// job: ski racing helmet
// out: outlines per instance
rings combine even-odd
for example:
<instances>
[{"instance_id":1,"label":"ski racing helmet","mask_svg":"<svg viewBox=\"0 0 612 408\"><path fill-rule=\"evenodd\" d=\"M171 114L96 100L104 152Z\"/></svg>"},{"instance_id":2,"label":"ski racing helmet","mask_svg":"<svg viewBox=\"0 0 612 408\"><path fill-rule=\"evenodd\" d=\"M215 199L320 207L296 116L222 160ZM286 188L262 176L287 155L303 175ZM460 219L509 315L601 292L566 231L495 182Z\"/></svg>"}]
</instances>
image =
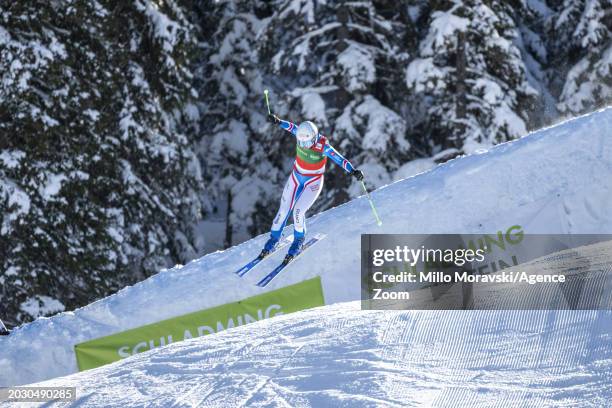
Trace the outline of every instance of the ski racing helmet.
<instances>
[{"instance_id":1,"label":"ski racing helmet","mask_svg":"<svg viewBox=\"0 0 612 408\"><path fill-rule=\"evenodd\" d=\"M298 127L296 136L298 145L304 148L310 148L316 141L318 137L318 130L317 126L313 123L309 121L301 122Z\"/></svg>"}]
</instances>

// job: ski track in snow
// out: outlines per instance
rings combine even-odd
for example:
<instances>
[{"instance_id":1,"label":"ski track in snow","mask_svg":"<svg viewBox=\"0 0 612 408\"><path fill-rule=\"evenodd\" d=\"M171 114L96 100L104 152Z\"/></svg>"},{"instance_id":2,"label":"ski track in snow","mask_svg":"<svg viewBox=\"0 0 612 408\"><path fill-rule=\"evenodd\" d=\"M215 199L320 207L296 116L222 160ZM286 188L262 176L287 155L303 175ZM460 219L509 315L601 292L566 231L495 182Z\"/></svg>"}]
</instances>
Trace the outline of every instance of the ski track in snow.
<instances>
[{"instance_id":1,"label":"ski track in snow","mask_svg":"<svg viewBox=\"0 0 612 408\"><path fill-rule=\"evenodd\" d=\"M265 289L254 286L285 254L275 254L242 279L233 273L259 252L267 237L263 235L229 249L210 254L183 266L172 268L76 311L40 319L16 329L8 338L0 338L0 386L28 384L77 372L73 344L255 295L321 275L326 304L334 305L261 322L203 338L177 343L95 370L53 380L49 384L79 384L80 398L76 405L141 406L391 406L404 405L449 406L452 400L465 407L496 402L509 405L571 405L585 397L584 406L605 406L611 398L610 312L360 312L358 303L336 304L360 299L360 233L489 233L520 223L526 233L612 233L612 107L535 133L517 141L497 146L489 152L454 160L425 173L397 182L372 193L384 225L377 229L365 196L309 218L309 234L328 233L326 240L295 261Z\"/></svg>"},{"instance_id":2,"label":"ski track in snow","mask_svg":"<svg viewBox=\"0 0 612 408\"><path fill-rule=\"evenodd\" d=\"M612 399L611 375L612 371L612 311L361 311L359 302L348 302L283 316L147 352L114 364L67 377L38 384L48 386L77 386L79 399L69 406L233 407L260 406L368 407L431 406L440 407L463 406L567 406L602 407Z\"/></svg>"}]
</instances>

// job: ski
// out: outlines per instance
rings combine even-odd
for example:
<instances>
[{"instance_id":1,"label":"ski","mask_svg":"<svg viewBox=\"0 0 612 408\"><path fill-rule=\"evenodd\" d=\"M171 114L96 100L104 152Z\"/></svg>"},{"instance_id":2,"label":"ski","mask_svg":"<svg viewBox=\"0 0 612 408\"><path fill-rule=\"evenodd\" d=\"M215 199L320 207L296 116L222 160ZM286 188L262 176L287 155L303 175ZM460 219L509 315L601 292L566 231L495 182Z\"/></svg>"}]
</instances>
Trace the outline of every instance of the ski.
<instances>
[{"instance_id":1,"label":"ski","mask_svg":"<svg viewBox=\"0 0 612 408\"><path fill-rule=\"evenodd\" d=\"M272 271L263 278L257 283L257 286L264 287L268 285L276 276L280 274L285 267L294 261L303 254L305 250L312 246L321 240L327 235L324 234L317 234L305 242L300 252L293 257L289 259L285 258L286 259Z\"/></svg>"},{"instance_id":2,"label":"ski","mask_svg":"<svg viewBox=\"0 0 612 408\"><path fill-rule=\"evenodd\" d=\"M289 236L282 239L274 249L268 254L264 257L261 256L261 254L256 257L248 263L235 272L238 276L242 277L245 275L257 265L264 259L275 253L275 252L289 244L292 239L288 238L293 236Z\"/></svg>"}]
</instances>

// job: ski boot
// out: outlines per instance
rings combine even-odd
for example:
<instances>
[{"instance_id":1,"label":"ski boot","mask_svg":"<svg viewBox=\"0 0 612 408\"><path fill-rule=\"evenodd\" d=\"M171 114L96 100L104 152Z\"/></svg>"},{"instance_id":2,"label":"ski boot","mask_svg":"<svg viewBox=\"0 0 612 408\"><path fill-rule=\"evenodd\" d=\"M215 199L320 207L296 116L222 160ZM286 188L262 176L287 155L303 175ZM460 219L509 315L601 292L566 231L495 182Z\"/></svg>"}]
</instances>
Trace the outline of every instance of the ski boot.
<instances>
[{"instance_id":1,"label":"ski boot","mask_svg":"<svg viewBox=\"0 0 612 408\"><path fill-rule=\"evenodd\" d=\"M302 248L305 238L304 234L303 233L301 234L296 234L293 243L292 243L284 260L283 263L287 264L299 254Z\"/></svg>"},{"instance_id":2,"label":"ski boot","mask_svg":"<svg viewBox=\"0 0 612 408\"><path fill-rule=\"evenodd\" d=\"M263 259L264 258L272 252L273 252L276 247L278 244L281 235L277 235L273 233L271 233L270 237L264 246L264 247L259 256L259 258Z\"/></svg>"}]
</instances>

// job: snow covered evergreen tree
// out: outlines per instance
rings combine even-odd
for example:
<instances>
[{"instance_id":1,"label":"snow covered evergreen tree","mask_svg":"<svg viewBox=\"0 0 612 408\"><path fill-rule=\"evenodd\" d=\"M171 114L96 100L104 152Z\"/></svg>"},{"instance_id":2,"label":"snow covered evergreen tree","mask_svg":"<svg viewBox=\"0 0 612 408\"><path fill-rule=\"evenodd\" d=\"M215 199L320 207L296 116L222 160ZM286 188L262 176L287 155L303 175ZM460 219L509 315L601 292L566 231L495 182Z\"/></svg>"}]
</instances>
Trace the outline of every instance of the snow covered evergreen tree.
<instances>
[{"instance_id":1,"label":"snow covered evergreen tree","mask_svg":"<svg viewBox=\"0 0 612 408\"><path fill-rule=\"evenodd\" d=\"M400 8L392 2L378 1L358 1L329 3L293 0L280 2L263 38L269 39L262 45L261 54L264 62L269 61L268 76L275 79L275 88L285 96L286 117L294 121L313 120L337 148L366 173L366 181L371 187L383 185L391 180L391 175L409 156L410 144L407 138L405 120L397 112L403 88L401 84L401 64L408 56L400 47L404 29L401 19L405 17L404 13L396 13ZM330 168L331 172L321 198L314 208L319 209L335 205L361 193L359 184L342 175L337 169ZM288 139L281 154L285 155L294 143Z\"/></svg>"},{"instance_id":2,"label":"snow covered evergreen tree","mask_svg":"<svg viewBox=\"0 0 612 408\"><path fill-rule=\"evenodd\" d=\"M328 2L320 0L224 0L146 0L69 2L3 2L0 18L0 297L13 300L4 314L11 325L48 313L88 302L176 262L185 262L200 254L204 240L229 246L268 229L293 162L295 142L288 134L267 123L262 91L269 87L273 110L283 118L297 122L313 120L332 144L364 172L370 189L426 169L438 162L520 136L559 117L578 114L612 102L611 0L434 0L365 0ZM359 184L330 164L325 189L310 213L339 204L361 193ZM201 212L225 221L225 232L203 230L197 237L191 229L199 223Z\"/></svg>"},{"instance_id":3,"label":"snow covered evergreen tree","mask_svg":"<svg viewBox=\"0 0 612 408\"><path fill-rule=\"evenodd\" d=\"M526 134L529 117L537 93L527 80L525 67L520 51L513 42L518 33L506 4L498 1L441 1L432 3L427 30L418 47L418 56L411 62L406 71L406 81L411 91L419 97L423 112L418 128L420 134L430 145L431 155L449 147L467 153Z\"/></svg>"},{"instance_id":4,"label":"snow covered evergreen tree","mask_svg":"<svg viewBox=\"0 0 612 408\"><path fill-rule=\"evenodd\" d=\"M574 115L587 112L612 102L612 2L608 0L564 0L548 20L549 35L553 56L552 65L557 68L557 77L564 82L557 83L560 90L558 109L564 114Z\"/></svg>"},{"instance_id":5,"label":"snow covered evergreen tree","mask_svg":"<svg viewBox=\"0 0 612 408\"><path fill-rule=\"evenodd\" d=\"M518 4L508 11L516 24L519 35L514 37L513 42L519 49L524 63L526 77L530 85L537 91L538 95L529 114L530 120L528 124L528 128L537 128L550 123L559 116L556 105L557 101L551 88L551 80L555 77L550 68L550 51L546 33L546 21L553 13L544 0L520 0Z\"/></svg>"},{"instance_id":6,"label":"snow covered evergreen tree","mask_svg":"<svg viewBox=\"0 0 612 408\"><path fill-rule=\"evenodd\" d=\"M243 237L260 232L267 227L274 213L269 203L277 200L275 185L280 182L278 165L268 153L279 147L278 136L266 121L266 110L263 97L264 84L259 66L256 43L258 34L265 22L265 17L271 13L269 4L261 2L228 1L220 4L208 2L216 17L215 31L203 43L205 64L200 74L205 79L201 86L202 99L201 106L203 127L208 130L201 135L198 152L207 170L205 177L211 187L208 191L216 206L213 210L225 213L226 225L224 242L226 247L232 245L234 233L240 233Z\"/></svg>"},{"instance_id":7,"label":"snow covered evergreen tree","mask_svg":"<svg viewBox=\"0 0 612 408\"><path fill-rule=\"evenodd\" d=\"M192 76L189 65L194 46L191 27L177 3L171 0L161 1L134 0L90 2L13 2L3 4L0 17L0 212L2 219L0 234L0 287L5 321L12 325L46 314L85 304L175 263L190 260L194 255L190 226L198 216L201 190L200 167L192 149L194 138L183 133L190 121L197 119L197 111L189 102L198 95L191 89Z\"/></svg>"}]
</instances>

